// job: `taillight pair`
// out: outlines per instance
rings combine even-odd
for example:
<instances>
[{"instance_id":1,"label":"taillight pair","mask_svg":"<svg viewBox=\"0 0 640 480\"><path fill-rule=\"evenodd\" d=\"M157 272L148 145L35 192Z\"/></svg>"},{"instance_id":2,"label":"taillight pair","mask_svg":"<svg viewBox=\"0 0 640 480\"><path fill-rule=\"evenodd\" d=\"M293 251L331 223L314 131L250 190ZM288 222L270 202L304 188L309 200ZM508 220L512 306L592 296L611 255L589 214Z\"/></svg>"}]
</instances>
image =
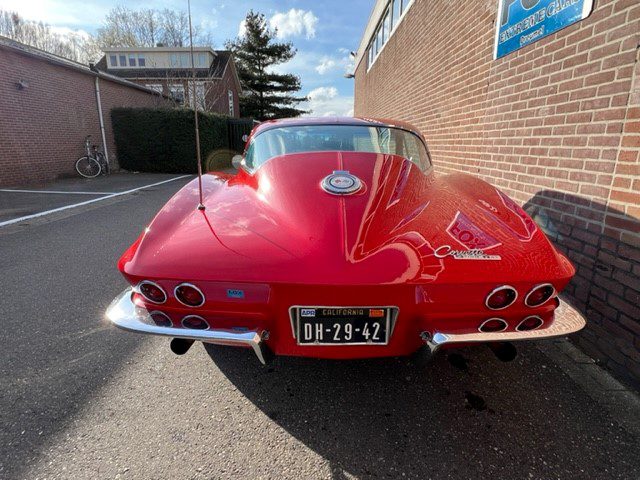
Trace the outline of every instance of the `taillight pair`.
<instances>
[{"instance_id":1,"label":"taillight pair","mask_svg":"<svg viewBox=\"0 0 640 480\"><path fill-rule=\"evenodd\" d=\"M486 333L493 333L505 331L508 327L507 323L504 319L498 318L493 318L483 321L478 328L479 331ZM527 331L534 330L542 326L544 322L541 317L535 315L524 318L516 327L516 331Z\"/></svg>"},{"instance_id":2,"label":"taillight pair","mask_svg":"<svg viewBox=\"0 0 640 480\"><path fill-rule=\"evenodd\" d=\"M518 297L517 290L513 287L506 285L497 288L489 293L485 301L485 305L492 310L499 310L507 308L515 302ZM555 295L555 290L552 284L547 283L535 286L525 297L525 304L529 307L537 307L542 305Z\"/></svg>"},{"instance_id":3,"label":"taillight pair","mask_svg":"<svg viewBox=\"0 0 640 480\"><path fill-rule=\"evenodd\" d=\"M204 295L200 289L194 285L187 283L183 283L175 287L174 292L175 298L181 303L186 306L193 307L197 307L201 306L205 303L205 299ZM167 294L161 286L154 282L148 280L144 280L138 284L137 291L147 300L156 304L162 304L166 302L167 298Z\"/></svg>"},{"instance_id":4,"label":"taillight pair","mask_svg":"<svg viewBox=\"0 0 640 480\"><path fill-rule=\"evenodd\" d=\"M186 315L181 322L184 328L200 330L206 330L210 328L209 323L202 317L195 315ZM148 314L151 322L157 326L164 327L173 327L173 323L170 317L165 313L158 311L154 311Z\"/></svg>"}]
</instances>

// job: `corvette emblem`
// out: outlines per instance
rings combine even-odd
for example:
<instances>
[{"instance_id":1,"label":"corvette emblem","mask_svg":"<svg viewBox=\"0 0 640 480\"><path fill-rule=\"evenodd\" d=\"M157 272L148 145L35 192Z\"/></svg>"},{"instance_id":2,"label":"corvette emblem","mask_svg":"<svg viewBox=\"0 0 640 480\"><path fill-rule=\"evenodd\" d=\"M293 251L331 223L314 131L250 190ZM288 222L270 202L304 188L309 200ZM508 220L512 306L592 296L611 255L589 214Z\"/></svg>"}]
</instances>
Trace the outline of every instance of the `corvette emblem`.
<instances>
[{"instance_id":1,"label":"corvette emblem","mask_svg":"<svg viewBox=\"0 0 640 480\"><path fill-rule=\"evenodd\" d=\"M347 171L335 171L323 179L321 185L326 192L339 195L343 195L355 193L362 187L362 183L359 178L351 174Z\"/></svg>"},{"instance_id":2,"label":"corvette emblem","mask_svg":"<svg viewBox=\"0 0 640 480\"><path fill-rule=\"evenodd\" d=\"M434 250L434 255L438 258L442 258L451 257L457 260L501 260L501 256L488 254L481 249L463 250L454 250L448 245L444 245Z\"/></svg>"}]
</instances>

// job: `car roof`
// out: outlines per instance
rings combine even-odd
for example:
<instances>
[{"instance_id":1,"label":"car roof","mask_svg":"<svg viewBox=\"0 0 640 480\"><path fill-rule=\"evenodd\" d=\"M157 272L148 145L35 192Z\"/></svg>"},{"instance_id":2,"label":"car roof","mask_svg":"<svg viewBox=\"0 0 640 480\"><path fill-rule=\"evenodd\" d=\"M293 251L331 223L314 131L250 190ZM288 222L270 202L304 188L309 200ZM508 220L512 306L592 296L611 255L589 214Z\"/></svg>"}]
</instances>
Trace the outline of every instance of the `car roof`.
<instances>
[{"instance_id":1,"label":"car roof","mask_svg":"<svg viewBox=\"0 0 640 480\"><path fill-rule=\"evenodd\" d=\"M333 125L348 125L359 126L382 127L392 127L404 129L414 133L421 137L422 136L417 128L406 122L386 119L382 119L359 117L347 117L327 116L325 117L303 117L268 120L261 123L255 128L254 135L270 129L291 126Z\"/></svg>"}]
</instances>

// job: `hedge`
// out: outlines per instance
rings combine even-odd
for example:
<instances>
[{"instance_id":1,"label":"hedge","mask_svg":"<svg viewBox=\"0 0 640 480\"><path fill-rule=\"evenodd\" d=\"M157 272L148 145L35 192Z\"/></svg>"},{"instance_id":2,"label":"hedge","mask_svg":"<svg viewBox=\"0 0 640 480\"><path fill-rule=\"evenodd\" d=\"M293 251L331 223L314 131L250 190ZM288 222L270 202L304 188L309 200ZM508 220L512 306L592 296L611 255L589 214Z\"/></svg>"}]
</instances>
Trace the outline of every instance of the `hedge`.
<instances>
[{"instance_id":1,"label":"hedge","mask_svg":"<svg viewBox=\"0 0 640 480\"><path fill-rule=\"evenodd\" d=\"M111 111L111 115L118 162L121 168L132 171L172 173L196 173L197 169L195 150L194 115L192 110L180 109L115 108ZM217 114L199 112L199 122L201 154L204 171L229 167L230 160L234 153L229 148L229 136L228 117Z\"/></svg>"}]
</instances>

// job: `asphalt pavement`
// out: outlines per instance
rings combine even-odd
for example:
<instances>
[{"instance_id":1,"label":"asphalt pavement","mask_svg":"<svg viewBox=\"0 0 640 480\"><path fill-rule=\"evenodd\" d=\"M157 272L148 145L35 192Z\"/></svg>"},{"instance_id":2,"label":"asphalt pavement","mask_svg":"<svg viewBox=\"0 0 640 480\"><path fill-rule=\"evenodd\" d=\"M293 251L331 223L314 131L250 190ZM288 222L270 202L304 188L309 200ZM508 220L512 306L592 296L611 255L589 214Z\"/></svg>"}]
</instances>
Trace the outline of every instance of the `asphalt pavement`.
<instances>
[{"instance_id":1,"label":"asphalt pavement","mask_svg":"<svg viewBox=\"0 0 640 480\"><path fill-rule=\"evenodd\" d=\"M563 362L534 344L520 346L520 356L512 363L500 363L487 348L471 348L439 356L423 370L404 359L346 362L277 358L272 365L263 368L248 350L196 345L182 358L171 354L167 340L121 332L106 323L102 314L114 296L127 285L116 269L117 257L132 243L163 203L189 179L182 179L143 190L0 229L0 348L0 479L58 479L353 478L540 478L636 479L640 477L639 431L623 419L640 415L636 395L621 398L619 406L603 405L608 379L599 387L579 382Z\"/></svg>"}]
</instances>

